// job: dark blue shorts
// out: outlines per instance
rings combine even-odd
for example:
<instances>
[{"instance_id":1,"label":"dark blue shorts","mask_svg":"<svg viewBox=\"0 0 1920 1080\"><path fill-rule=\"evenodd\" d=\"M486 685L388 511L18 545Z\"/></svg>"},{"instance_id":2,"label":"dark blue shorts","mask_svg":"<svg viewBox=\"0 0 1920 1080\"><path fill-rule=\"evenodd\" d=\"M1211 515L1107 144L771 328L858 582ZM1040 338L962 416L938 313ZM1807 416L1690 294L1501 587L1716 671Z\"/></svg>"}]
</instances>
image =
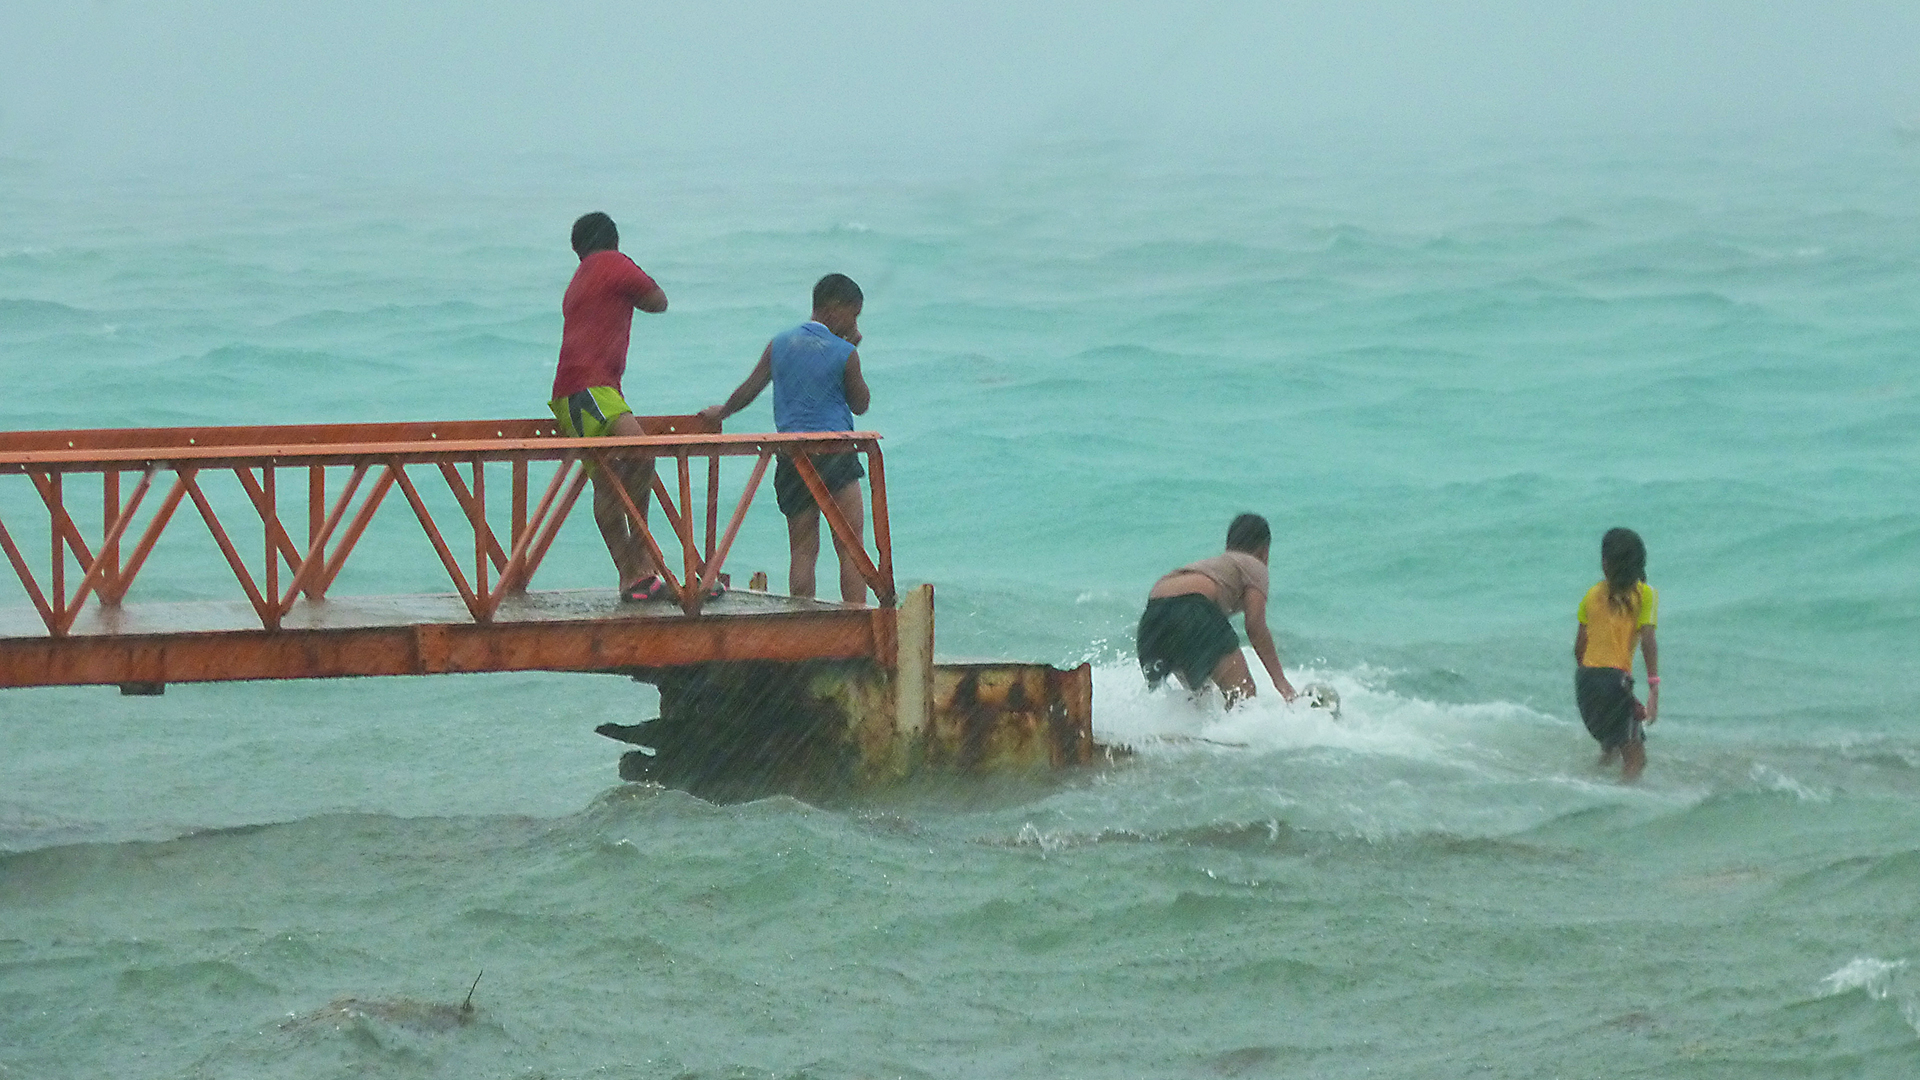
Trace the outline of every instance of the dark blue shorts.
<instances>
[{"instance_id":1,"label":"dark blue shorts","mask_svg":"<svg viewBox=\"0 0 1920 1080\"><path fill-rule=\"evenodd\" d=\"M777 503L783 515L790 517L809 509L817 509L814 498L789 458L782 456L777 459L774 482ZM856 482L866 475L856 452L809 455L829 494L835 494L850 483Z\"/></svg>"}]
</instances>

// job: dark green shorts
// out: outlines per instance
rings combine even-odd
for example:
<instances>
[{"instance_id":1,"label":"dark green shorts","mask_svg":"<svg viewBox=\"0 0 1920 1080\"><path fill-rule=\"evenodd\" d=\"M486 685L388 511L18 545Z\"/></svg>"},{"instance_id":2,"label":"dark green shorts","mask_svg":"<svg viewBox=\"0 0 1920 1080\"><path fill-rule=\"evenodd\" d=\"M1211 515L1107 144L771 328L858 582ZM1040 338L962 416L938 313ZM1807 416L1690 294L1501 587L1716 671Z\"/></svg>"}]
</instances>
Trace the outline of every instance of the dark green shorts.
<instances>
[{"instance_id":1,"label":"dark green shorts","mask_svg":"<svg viewBox=\"0 0 1920 1080\"><path fill-rule=\"evenodd\" d=\"M1150 686L1157 687L1170 675L1178 675L1188 688L1197 689L1208 682L1221 658L1240 649L1240 639L1218 604L1198 593L1149 600L1138 627L1138 659Z\"/></svg>"}]
</instances>

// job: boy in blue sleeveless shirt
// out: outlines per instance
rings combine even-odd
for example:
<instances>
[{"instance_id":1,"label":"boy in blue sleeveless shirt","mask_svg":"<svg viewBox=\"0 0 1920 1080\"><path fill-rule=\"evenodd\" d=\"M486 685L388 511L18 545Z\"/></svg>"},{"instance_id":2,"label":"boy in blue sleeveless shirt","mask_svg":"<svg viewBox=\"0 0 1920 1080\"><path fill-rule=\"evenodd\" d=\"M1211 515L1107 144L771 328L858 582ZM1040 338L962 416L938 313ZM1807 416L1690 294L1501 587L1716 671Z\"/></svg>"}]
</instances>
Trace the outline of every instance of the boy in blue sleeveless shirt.
<instances>
[{"instance_id":1,"label":"boy in blue sleeveless shirt","mask_svg":"<svg viewBox=\"0 0 1920 1080\"><path fill-rule=\"evenodd\" d=\"M751 372L724 404L702 409L702 415L719 421L747 407L771 382L777 432L852 431L852 416L866 413L871 393L862 375L856 348L862 339L856 323L863 306L863 293L849 277L836 273L825 276L814 286L812 319L771 339ZM814 597L821 516L812 496L789 459L781 456L776 465L775 489L778 505L787 519L791 554L789 592L796 597ZM809 456L838 508L852 527L856 540L863 540L864 506L859 480L865 475L856 454L847 452ZM864 604L867 588L849 551L843 549L836 538L842 600Z\"/></svg>"}]
</instances>

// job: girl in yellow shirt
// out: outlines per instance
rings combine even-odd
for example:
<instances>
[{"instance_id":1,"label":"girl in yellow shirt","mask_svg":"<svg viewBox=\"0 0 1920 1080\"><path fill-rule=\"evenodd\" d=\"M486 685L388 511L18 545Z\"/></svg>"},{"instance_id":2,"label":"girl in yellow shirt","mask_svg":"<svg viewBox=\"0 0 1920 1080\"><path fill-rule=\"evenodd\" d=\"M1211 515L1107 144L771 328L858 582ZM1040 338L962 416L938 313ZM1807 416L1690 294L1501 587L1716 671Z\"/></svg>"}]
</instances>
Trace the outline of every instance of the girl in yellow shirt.
<instances>
[{"instance_id":1,"label":"girl in yellow shirt","mask_svg":"<svg viewBox=\"0 0 1920 1080\"><path fill-rule=\"evenodd\" d=\"M1578 627L1574 645L1576 699L1584 724L1602 747L1601 765L1610 764L1617 753L1622 758L1622 780L1634 781L1646 766L1643 726L1656 722L1659 704L1658 649L1656 639L1658 593L1645 580L1646 548L1638 534L1627 528L1613 528L1604 535L1601 547L1602 580L1588 591L1577 608ZM1645 658L1649 699L1644 706L1633 695L1633 653L1636 643Z\"/></svg>"}]
</instances>

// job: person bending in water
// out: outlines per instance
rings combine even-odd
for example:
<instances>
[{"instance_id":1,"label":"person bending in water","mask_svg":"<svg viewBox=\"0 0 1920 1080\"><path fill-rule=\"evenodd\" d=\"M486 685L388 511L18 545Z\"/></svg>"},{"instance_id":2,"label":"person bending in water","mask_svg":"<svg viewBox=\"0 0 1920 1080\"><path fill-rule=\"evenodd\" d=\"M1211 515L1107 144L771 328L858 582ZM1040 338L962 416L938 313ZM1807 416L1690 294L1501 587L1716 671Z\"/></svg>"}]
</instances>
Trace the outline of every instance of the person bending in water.
<instances>
[{"instance_id":1,"label":"person bending in water","mask_svg":"<svg viewBox=\"0 0 1920 1080\"><path fill-rule=\"evenodd\" d=\"M1150 687L1157 688L1171 673L1192 691L1212 682L1221 689L1228 708L1257 692L1228 615L1244 611L1247 636L1281 696L1290 703L1297 695L1283 671L1265 615L1269 580L1270 527L1263 517L1249 513L1236 516L1228 529L1224 553L1184 566L1164 576L1153 587L1138 627L1138 658Z\"/></svg>"},{"instance_id":2,"label":"person bending in water","mask_svg":"<svg viewBox=\"0 0 1920 1080\"><path fill-rule=\"evenodd\" d=\"M781 432L850 432L853 416L864 414L870 405L870 390L862 375L857 347L863 339L856 322L863 309L863 294L854 280L835 272L822 277L813 288L811 320L772 338L751 372L724 404L704 408L700 415L719 420L741 411L771 383L776 429ZM820 510L790 458L779 457L774 482L777 504L787 520L790 545L789 593L796 597L814 597L819 546ZM850 452L809 455L832 499L852 530L856 544L862 542L865 510L859 481L865 474L856 453ZM834 536L842 601L863 604L867 589L853 556Z\"/></svg>"},{"instance_id":3,"label":"person bending in water","mask_svg":"<svg viewBox=\"0 0 1920 1080\"><path fill-rule=\"evenodd\" d=\"M1602 580L1587 592L1577 607L1578 627L1574 643L1576 701L1585 726L1602 747L1601 765L1609 765L1617 754L1622 760L1622 780L1633 781L1646 766L1643 726L1656 722L1659 704L1658 650L1656 638L1658 593L1645 580L1646 549L1641 538L1631 529L1613 528L1604 535L1601 547ZM1644 657L1650 693L1644 706L1633 695L1633 651L1637 642Z\"/></svg>"},{"instance_id":4,"label":"person bending in water","mask_svg":"<svg viewBox=\"0 0 1920 1080\"><path fill-rule=\"evenodd\" d=\"M549 405L565 438L644 435L644 431L621 394L621 378L625 371L633 311L665 312L669 301L658 284L618 249L618 231L610 216L598 211L581 216L573 225L571 242L580 262L563 297L563 336ZM594 488L594 516L618 573L621 599L632 601L666 598L666 589L640 536L633 530L615 485L622 485L644 515L654 470L652 458L632 458L615 462L611 470L591 469Z\"/></svg>"}]
</instances>

